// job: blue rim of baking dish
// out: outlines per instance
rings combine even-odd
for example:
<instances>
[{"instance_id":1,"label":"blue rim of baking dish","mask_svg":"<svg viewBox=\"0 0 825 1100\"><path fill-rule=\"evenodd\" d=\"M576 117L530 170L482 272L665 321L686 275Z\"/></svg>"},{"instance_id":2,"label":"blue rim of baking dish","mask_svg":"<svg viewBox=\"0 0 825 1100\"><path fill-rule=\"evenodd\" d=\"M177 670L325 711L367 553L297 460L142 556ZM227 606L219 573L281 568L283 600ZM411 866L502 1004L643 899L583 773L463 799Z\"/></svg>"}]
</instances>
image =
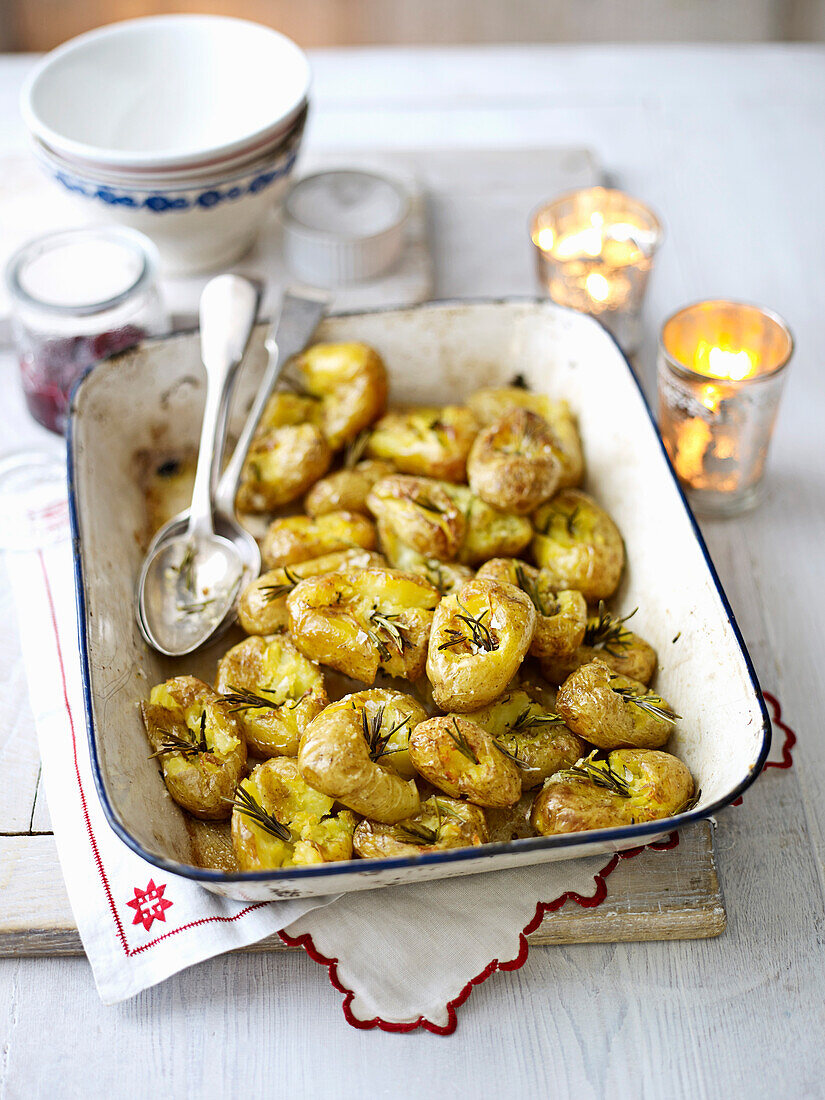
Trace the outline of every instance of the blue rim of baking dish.
<instances>
[{"instance_id":1,"label":"blue rim of baking dish","mask_svg":"<svg viewBox=\"0 0 825 1100\"><path fill-rule=\"evenodd\" d=\"M94 781L107 821L118 837L136 854L159 869L200 882L217 884L224 883L300 881L329 877L333 893L335 876L354 873L370 878L383 871L485 860L498 854L524 854L535 851L637 840L640 844L691 823L707 819L742 795L761 773L771 745L771 722L754 666L700 530L674 470L641 385L629 361L613 336L597 320L577 313L606 333L620 354L640 396L664 460L691 526L742 656L762 717L762 745L751 771L730 793L708 806L654 821L613 828L512 840L409 857L347 861L266 871L228 873L176 862L147 850L131 835L118 818L106 791L96 742L92 700L85 597L77 491L74 464L74 424L78 393L94 367L88 368L72 388L67 429L67 473L84 705ZM547 305L564 313L576 313L544 298L532 296L510 296L501 298L438 299L408 307L389 306L371 310L354 310L331 315L329 320L372 314L479 305ZM138 347L170 339L168 335L146 338ZM122 355L134 353L134 347L107 358L112 362Z\"/></svg>"}]
</instances>

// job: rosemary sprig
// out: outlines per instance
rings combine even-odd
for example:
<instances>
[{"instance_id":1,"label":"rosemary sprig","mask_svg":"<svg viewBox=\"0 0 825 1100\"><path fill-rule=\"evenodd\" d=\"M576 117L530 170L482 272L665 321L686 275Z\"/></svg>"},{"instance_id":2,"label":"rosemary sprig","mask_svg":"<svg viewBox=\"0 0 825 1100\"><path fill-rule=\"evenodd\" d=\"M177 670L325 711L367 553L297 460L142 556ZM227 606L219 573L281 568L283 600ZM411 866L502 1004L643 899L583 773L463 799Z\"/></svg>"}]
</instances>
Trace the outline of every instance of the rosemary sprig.
<instances>
[{"instance_id":1,"label":"rosemary sprig","mask_svg":"<svg viewBox=\"0 0 825 1100\"><path fill-rule=\"evenodd\" d=\"M443 596L449 588L449 582L444 576L442 565L437 559L426 559L423 566L425 577L430 583L434 585Z\"/></svg>"},{"instance_id":2,"label":"rosemary sprig","mask_svg":"<svg viewBox=\"0 0 825 1100\"><path fill-rule=\"evenodd\" d=\"M575 527L579 516L580 506L576 505L571 513L566 513L563 509L557 508L550 512L541 531L542 534L548 535L555 524L557 520L561 519L568 534L571 538L575 537Z\"/></svg>"},{"instance_id":3,"label":"rosemary sprig","mask_svg":"<svg viewBox=\"0 0 825 1100\"><path fill-rule=\"evenodd\" d=\"M404 633L405 627L397 623L401 613L383 613L376 607L370 614L369 619L376 629L367 629L368 635L378 649L380 660L385 661L391 659L392 653L387 642L381 635L381 630L387 635L399 654L403 653L408 644Z\"/></svg>"},{"instance_id":4,"label":"rosemary sprig","mask_svg":"<svg viewBox=\"0 0 825 1100\"><path fill-rule=\"evenodd\" d=\"M281 385L296 395L318 402L322 400L321 396L311 393L306 387L300 379L296 377L294 373L290 372L285 372L281 374L279 381Z\"/></svg>"},{"instance_id":5,"label":"rosemary sprig","mask_svg":"<svg viewBox=\"0 0 825 1100\"><path fill-rule=\"evenodd\" d=\"M475 646L477 650L491 652L499 649L499 643L483 620L489 614L490 609L486 608L475 618L460 601L457 601L462 613L457 613L456 618L468 625L470 632L469 638L463 631L452 628L446 628L445 633L450 636L448 640L441 644L437 649L444 650L463 643Z\"/></svg>"},{"instance_id":6,"label":"rosemary sprig","mask_svg":"<svg viewBox=\"0 0 825 1100\"><path fill-rule=\"evenodd\" d=\"M381 705L370 720L367 716L366 710L361 710L362 726L362 731L368 746L370 759L377 762L381 758L398 752L405 751L405 747L389 750L387 746L392 737L406 725L410 722L407 716L403 717L393 726L385 732L382 731L385 709L385 705Z\"/></svg>"},{"instance_id":7,"label":"rosemary sprig","mask_svg":"<svg viewBox=\"0 0 825 1100\"><path fill-rule=\"evenodd\" d=\"M521 732L533 728L560 724L565 725L563 717L555 713L532 712L530 706L524 708L509 727L510 732Z\"/></svg>"},{"instance_id":8,"label":"rosemary sprig","mask_svg":"<svg viewBox=\"0 0 825 1100\"><path fill-rule=\"evenodd\" d=\"M206 713L204 709L200 716L198 733L187 729L183 737L171 731L162 731L164 738L157 750L151 754L150 759L177 752L181 753L185 757L192 757L209 751L206 739Z\"/></svg>"},{"instance_id":9,"label":"rosemary sprig","mask_svg":"<svg viewBox=\"0 0 825 1100\"><path fill-rule=\"evenodd\" d=\"M271 814L266 811L250 792L246 788L238 786L235 799L224 799L232 805L233 810L248 817L262 829L285 843L292 843L294 838L291 830Z\"/></svg>"},{"instance_id":10,"label":"rosemary sprig","mask_svg":"<svg viewBox=\"0 0 825 1100\"><path fill-rule=\"evenodd\" d=\"M396 827L398 831L414 841L419 841L430 844L437 842L438 838L438 833L434 830L422 825L418 826L398 824Z\"/></svg>"},{"instance_id":11,"label":"rosemary sprig","mask_svg":"<svg viewBox=\"0 0 825 1100\"><path fill-rule=\"evenodd\" d=\"M598 618L594 621L587 624L584 637L584 644L595 649L601 649L615 657L622 657L621 653L615 652L615 649L625 649L630 646L632 642L631 633L624 628L624 624L636 614L638 607L625 616L621 617L614 616L606 607L604 601L600 599L598 607Z\"/></svg>"},{"instance_id":12,"label":"rosemary sprig","mask_svg":"<svg viewBox=\"0 0 825 1100\"><path fill-rule=\"evenodd\" d=\"M473 763L479 764L479 759L458 727L457 720L453 717L452 722L455 732L447 728L448 736L452 739L459 751Z\"/></svg>"},{"instance_id":13,"label":"rosemary sprig","mask_svg":"<svg viewBox=\"0 0 825 1100\"><path fill-rule=\"evenodd\" d=\"M579 505L576 505L572 512L568 514L565 523L568 534L573 537L575 533L575 526L580 509Z\"/></svg>"},{"instance_id":14,"label":"rosemary sprig","mask_svg":"<svg viewBox=\"0 0 825 1100\"><path fill-rule=\"evenodd\" d=\"M343 465L345 469L352 469L363 457L372 434L370 429L362 429L346 447L344 455Z\"/></svg>"},{"instance_id":15,"label":"rosemary sprig","mask_svg":"<svg viewBox=\"0 0 825 1100\"><path fill-rule=\"evenodd\" d=\"M187 615L198 614L206 610L206 608L215 603L215 597L211 597L198 601L193 601L188 603L176 602L176 609L180 614Z\"/></svg>"},{"instance_id":16,"label":"rosemary sprig","mask_svg":"<svg viewBox=\"0 0 825 1100\"><path fill-rule=\"evenodd\" d=\"M687 801L678 812L681 813L687 812L695 807L700 799L703 791L699 788Z\"/></svg>"},{"instance_id":17,"label":"rosemary sprig","mask_svg":"<svg viewBox=\"0 0 825 1100\"><path fill-rule=\"evenodd\" d=\"M284 566L283 571L287 579L286 583L261 586L260 590L264 595L265 602L271 602L290 592L302 579L293 573L288 566Z\"/></svg>"},{"instance_id":18,"label":"rosemary sprig","mask_svg":"<svg viewBox=\"0 0 825 1100\"><path fill-rule=\"evenodd\" d=\"M424 494L420 493L414 498L413 503L424 510L437 515L442 515L446 514L446 510L434 502Z\"/></svg>"},{"instance_id":19,"label":"rosemary sprig","mask_svg":"<svg viewBox=\"0 0 825 1100\"><path fill-rule=\"evenodd\" d=\"M503 746L500 742L493 738L493 743L496 749L513 762L520 769L526 771L535 771L537 769L527 763L519 757L517 752L512 752Z\"/></svg>"},{"instance_id":20,"label":"rosemary sprig","mask_svg":"<svg viewBox=\"0 0 825 1100\"><path fill-rule=\"evenodd\" d=\"M596 750L569 768L560 771L555 775L562 778L578 780L585 779L600 787L625 798L632 797L626 770L624 776L620 776L617 772L612 769L608 760L596 761Z\"/></svg>"},{"instance_id":21,"label":"rosemary sprig","mask_svg":"<svg viewBox=\"0 0 825 1100\"><path fill-rule=\"evenodd\" d=\"M175 570L186 591L193 592L195 580L194 575L195 549L193 543L189 543L180 562Z\"/></svg>"},{"instance_id":22,"label":"rosemary sprig","mask_svg":"<svg viewBox=\"0 0 825 1100\"><path fill-rule=\"evenodd\" d=\"M630 688L615 688L611 689L628 702L633 704L643 711L672 724L681 719L682 716L673 711L671 707L659 696L652 692L644 696L639 696ZM610 682L616 679L611 677Z\"/></svg>"},{"instance_id":23,"label":"rosemary sprig","mask_svg":"<svg viewBox=\"0 0 825 1100\"><path fill-rule=\"evenodd\" d=\"M553 608L549 608L545 605L538 588L537 580L533 580L528 576L522 563L516 562L515 571L518 587L527 594L538 612L543 616L551 616L556 614L559 609L558 600Z\"/></svg>"},{"instance_id":24,"label":"rosemary sprig","mask_svg":"<svg viewBox=\"0 0 825 1100\"><path fill-rule=\"evenodd\" d=\"M250 709L258 709L269 708L275 710L279 709L283 704L275 702L244 688L239 688L233 685L228 685L230 691L223 693L223 697L230 705L230 712L240 712ZM275 694L274 690L262 688L260 690L269 694Z\"/></svg>"}]
</instances>

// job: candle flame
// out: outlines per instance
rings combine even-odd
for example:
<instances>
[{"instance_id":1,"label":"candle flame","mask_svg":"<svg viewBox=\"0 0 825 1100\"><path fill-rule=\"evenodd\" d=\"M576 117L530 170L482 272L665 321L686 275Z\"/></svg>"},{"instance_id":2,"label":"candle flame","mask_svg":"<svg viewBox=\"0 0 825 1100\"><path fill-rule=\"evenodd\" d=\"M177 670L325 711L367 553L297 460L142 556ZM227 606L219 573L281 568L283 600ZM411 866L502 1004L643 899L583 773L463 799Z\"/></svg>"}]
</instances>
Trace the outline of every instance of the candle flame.
<instances>
[{"instance_id":1,"label":"candle flame","mask_svg":"<svg viewBox=\"0 0 825 1100\"><path fill-rule=\"evenodd\" d=\"M759 354L747 349L735 350L714 345L702 340L698 344L694 354L694 369L707 376L730 381L741 381L754 375L759 369Z\"/></svg>"}]
</instances>

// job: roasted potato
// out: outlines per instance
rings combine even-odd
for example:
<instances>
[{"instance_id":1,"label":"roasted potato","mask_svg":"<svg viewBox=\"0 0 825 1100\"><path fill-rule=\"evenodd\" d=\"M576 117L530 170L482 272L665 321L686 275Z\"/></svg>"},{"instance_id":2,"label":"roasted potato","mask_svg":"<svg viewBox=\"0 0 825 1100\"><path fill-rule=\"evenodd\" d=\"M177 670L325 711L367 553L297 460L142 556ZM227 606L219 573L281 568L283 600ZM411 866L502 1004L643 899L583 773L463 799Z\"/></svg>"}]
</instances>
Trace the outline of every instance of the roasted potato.
<instances>
[{"instance_id":1,"label":"roasted potato","mask_svg":"<svg viewBox=\"0 0 825 1100\"><path fill-rule=\"evenodd\" d=\"M485 814L489 835L489 843L505 843L513 840L536 836L530 820L530 815L536 791L531 790L523 793L518 802L511 807L491 808L486 809Z\"/></svg>"},{"instance_id":2,"label":"roasted potato","mask_svg":"<svg viewBox=\"0 0 825 1100\"><path fill-rule=\"evenodd\" d=\"M495 557L506 556L516 556L528 546L534 533L529 519L495 509L473 494L467 486L442 482L443 488L460 510L464 518L466 527L464 539L458 557L462 564L474 566Z\"/></svg>"},{"instance_id":3,"label":"roasted potato","mask_svg":"<svg viewBox=\"0 0 825 1100\"><path fill-rule=\"evenodd\" d=\"M530 820L538 833L548 835L614 827L661 819L678 814L688 805L694 794L694 783L688 768L677 758L664 752L641 749L620 749L609 753L607 759L596 759L594 754L576 765L549 778L535 799Z\"/></svg>"},{"instance_id":4,"label":"roasted potato","mask_svg":"<svg viewBox=\"0 0 825 1100\"><path fill-rule=\"evenodd\" d=\"M489 839L484 812L477 806L441 795L436 795L423 802L417 815L393 825L382 824L365 819L360 822L353 837L354 850L363 858L385 858L413 856L429 852L484 844Z\"/></svg>"},{"instance_id":5,"label":"roasted potato","mask_svg":"<svg viewBox=\"0 0 825 1100\"><path fill-rule=\"evenodd\" d=\"M367 499L375 483L392 474L394 469L391 464L377 460L364 460L351 467L346 467L336 471L316 482L306 495L304 502L305 511L311 516L315 517L335 511L345 511L369 515Z\"/></svg>"},{"instance_id":6,"label":"roasted potato","mask_svg":"<svg viewBox=\"0 0 825 1100\"><path fill-rule=\"evenodd\" d=\"M319 426L311 422L304 398L276 392L271 399L263 417L270 423L267 427L259 427L246 456L236 499L237 509L251 513L268 512L294 501L328 471L332 461L332 451Z\"/></svg>"},{"instance_id":7,"label":"roasted potato","mask_svg":"<svg viewBox=\"0 0 825 1100\"><path fill-rule=\"evenodd\" d=\"M407 731L420 717L422 709L416 701L400 693L379 691L367 691L348 696L330 705L309 725L302 740L297 761L305 782L360 814L380 823L393 824L416 815L421 805L415 780L404 778L398 769L404 767L404 749L397 754L388 748L392 737L408 739Z\"/></svg>"},{"instance_id":8,"label":"roasted potato","mask_svg":"<svg viewBox=\"0 0 825 1100\"><path fill-rule=\"evenodd\" d=\"M429 782L452 797L465 799L481 806L510 806L518 801L522 791L520 767L482 727L463 716L450 715L431 718L415 727L411 733L409 745L410 757L415 768Z\"/></svg>"},{"instance_id":9,"label":"roasted potato","mask_svg":"<svg viewBox=\"0 0 825 1100\"><path fill-rule=\"evenodd\" d=\"M560 488L580 485L584 474L584 461L581 442L575 417L566 401L552 399L544 394L534 393L518 386L478 390L470 397L468 404L481 425L485 426L497 421L505 410L517 408L527 409L541 416L548 424L554 435L561 467L558 484Z\"/></svg>"},{"instance_id":10,"label":"roasted potato","mask_svg":"<svg viewBox=\"0 0 825 1100\"><path fill-rule=\"evenodd\" d=\"M537 623L529 652L535 657L564 657L576 651L584 638L587 620L587 604L581 593L573 590L554 591L545 572L517 559L509 558L496 558L484 564L478 571L477 577L488 577L514 584L528 594L537 612Z\"/></svg>"},{"instance_id":11,"label":"roasted potato","mask_svg":"<svg viewBox=\"0 0 825 1100\"><path fill-rule=\"evenodd\" d=\"M261 756L283 755L293 757L297 754L300 738L307 725L329 703L322 673L314 663L306 658L286 636L265 637L254 636L245 639L230 649L219 662L215 687L226 699L245 735L248 747Z\"/></svg>"},{"instance_id":12,"label":"roasted potato","mask_svg":"<svg viewBox=\"0 0 825 1100\"><path fill-rule=\"evenodd\" d=\"M480 432L473 443L467 462L468 481L474 493L493 507L520 515L529 514L557 491L562 466L557 442L545 420L537 414L527 409L512 409Z\"/></svg>"},{"instance_id":13,"label":"roasted potato","mask_svg":"<svg viewBox=\"0 0 825 1100\"><path fill-rule=\"evenodd\" d=\"M274 520L268 527L261 546L263 562L267 569L282 567L335 552L359 547L368 550L375 549L376 535L372 522L365 517L357 514L342 511L324 514L316 518L305 516L291 516Z\"/></svg>"},{"instance_id":14,"label":"roasted potato","mask_svg":"<svg viewBox=\"0 0 825 1100\"><path fill-rule=\"evenodd\" d=\"M409 756L409 738L412 729L429 716L419 701L407 694L389 689L373 688L347 695L350 706L360 711L362 723L373 757L380 763L390 763L393 770L406 779L415 778L416 773Z\"/></svg>"},{"instance_id":15,"label":"roasted potato","mask_svg":"<svg viewBox=\"0 0 825 1100\"><path fill-rule=\"evenodd\" d=\"M600 600L598 613L588 619L582 642L573 652L567 655L538 655L546 657L541 664L543 674L553 683L561 683L580 666L598 658L615 672L646 684L650 681L656 668L657 656L655 649L641 637L625 627L624 623L631 618L635 611L622 618L612 615Z\"/></svg>"},{"instance_id":16,"label":"roasted potato","mask_svg":"<svg viewBox=\"0 0 825 1100\"><path fill-rule=\"evenodd\" d=\"M390 412L380 420L371 433L367 446L371 457L390 461L400 472L458 482L465 480L467 457L478 430L478 424L472 413L464 406L448 405L441 407L420 407Z\"/></svg>"},{"instance_id":17,"label":"roasted potato","mask_svg":"<svg viewBox=\"0 0 825 1100\"><path fill-rule=\"evenodd\" d=\"M528 596L515 586L489 579L472 579L452 594L442 598L433 618L428 650L426 672L432 686L434 698L440 708L464 713L486 705L501 695L518 669L531 642L536 622L536 611Z\"/></svg>"},{"instance_id":18,"label":"roasted potato","mask_svg":"<svg viewBox=\"0 0 825 1100\"><path fill-rule=\"evenodd\" d=\"M179 676L152 688L149 701L141 706L143 720L154 757L159 760L168 791L176 802L195 816L204 820L220 820L230 817L233 792L246 768L247 751L243 734L229 704L208 685L193 676Z\"/></svg>"},{"instance_id":19,"label":"roasted potato","mask_svg":"<svg viewBox=\"0 0 825 1100\"><path fill-rule=\"evenodd\" d=\"M456 558L465 536L465 521L461 511L439 482L428 478L394 475L379 481L370 492L367 502L370 512L377 518L380 543L391 545L394 539L399 539L422 555L442 561L449 561Z\"/></svg>"},{"instance_id":20,"label":"roasted potato","mask_svg":"<svg viewBox=\"0 0 825 1100\"><path fill-rule=\"evenodd\" d=\"M660 748L667 742L675 722L679 717L665 700L638 681L616 674L600 660L594 660L578 669L567 678L558 691L556 705L569 728L599 748L607 750L626 747L641 748Z\"/></svg>"},{"instance_id":21,"label":"roasted potato","mask_svg":"<svg viewBox=\"0 0 825 1100\"><path fill-rule=\"evenodd\" d=\"M233 807L231 829L233 846L242 871L256 871L351 859L355 817L346 810L332 816L333 800L309 786L303 778L295 760L282 757L261 762L239 786Z\"/></svg>"},{"instance_id":22,"label":"roasted potato","mask_svg":"<svg viewBox=\"0 0 825 1100\"><path fill-rule=\"evenodd\" d=\"M393 570L373 568L307 578L296 586L287 599L290 630L296 645L307 656L367 684L373 683L380 667L389 675L415 680L423 674L434 609L439 601L439 592L421 577Z\"/></svg>"},{"instance_id":23,"label":"roasted potato","mask_svg":"<svg viewBox=\"0 0 825 1100\"><path fill-rule=\"evenodd\" d=\"M624 546L620 532L610 517L588 494L576 489L565 489L537 510L533 518L535 533L532 542L532 552L536 562L546 573L548 583L558 589L572 589L580 592L590 603L611 596L618 586L625 560Z\"/></svg>"},{"instance_id":24,"label":"roasted potato","mask_svg":"<svg viewBox=\"0 0 825 1100\"><path fill-rule=\"evenodd\" d=\"M363 343L324 343L313 345L295 359L293 367L304 390L319 401L318 422L331 448L335 451L355 439L359 432L371 425L386 409L388 386L386 368L378 352Z\"/></svg>"},{"instance_id":25,"label":"roasted potato","mask_svg":"<svg viewBox=\"0 0 825 1100\"><path fill-rule=\"evenodd\" d=\"M524 691L516 688L487 707L467 713L466 718L482 727L510 757L519 762L523 790L531 789L560 769L574 764L586 751L585 742L566 727L563 720L557 713L546 710Z\"/></svg>"},{"instance_id":26,"label":"roasted potato","mask_svg":"<svg viewBox=\"0 0 825 1100\"><path fill-rule=\"evenodd\" d=\"M378 525L379 543L390 564L395 568L422 576L437 588L441 595L449 594L474 576L473 570L456 562L445 562L423 555L399 539L379 521Z\"/></svg>"},{"instance_id":27,"label":"roasted potato","mask_svg":"<svg viewBox=\"0 0 825 1100\"><path fill-rule=\"evenodd\" d=\"M383 566L386 562L382 555L367 550L354 549L339 551L265 572L242 591L238 601L238 617L240 624L248 635L267 635L286 628L288 623L286 600L288 595L299 581L304 578L342 570Z\"/></svg>"}]
</instances>

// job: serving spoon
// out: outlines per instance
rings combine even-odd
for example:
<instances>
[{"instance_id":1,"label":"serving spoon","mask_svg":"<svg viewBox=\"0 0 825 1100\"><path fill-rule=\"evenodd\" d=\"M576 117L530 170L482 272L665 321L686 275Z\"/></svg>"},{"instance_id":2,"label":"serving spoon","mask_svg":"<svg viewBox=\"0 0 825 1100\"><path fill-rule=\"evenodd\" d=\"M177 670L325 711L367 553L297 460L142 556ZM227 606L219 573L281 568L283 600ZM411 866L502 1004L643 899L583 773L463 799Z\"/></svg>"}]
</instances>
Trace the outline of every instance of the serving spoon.
<instances>
[{"instance_id":1,"label":"serving spoon","mask_svg":"<svg viewBox=\"0 0 825 1100\"><path fill-rule=\"evenodd\" d=\"M235 598L241 588L259 575L261 567L260 549L254 537L235 518L235 499L245 457L264 408L285 364L305 347L329 307L330 298L322 292L307 289L289 290L284 294L278 317L272 323L265 339L268 361L265 372L230 460L217 483L213 501L214 528L217 534L233 542L243 565L240 581L235 584L231 599L223 602L223 613L218 617L219 608L214 605L185 614L200 614L202 631L198 640L190 646L191 637L187 637L187 649L177 648L172 652L157 645L157 631L150 631L144 615L146 597L141 598L141 583L139 579L136 601L136 616L138 625L145 640L168 655L182 655L191 652L227 629L235 617ZM156 555L160 544L175 538L187 537L191 510L186 510L169 521L153 538L146 555L146 562ZM176 598L174 611L175 621L181 617ZM181 567L181 560L171 563L173 570ZM184 553L182 563L188 573L188 562Z\"/></svg>"}]
</instances>

